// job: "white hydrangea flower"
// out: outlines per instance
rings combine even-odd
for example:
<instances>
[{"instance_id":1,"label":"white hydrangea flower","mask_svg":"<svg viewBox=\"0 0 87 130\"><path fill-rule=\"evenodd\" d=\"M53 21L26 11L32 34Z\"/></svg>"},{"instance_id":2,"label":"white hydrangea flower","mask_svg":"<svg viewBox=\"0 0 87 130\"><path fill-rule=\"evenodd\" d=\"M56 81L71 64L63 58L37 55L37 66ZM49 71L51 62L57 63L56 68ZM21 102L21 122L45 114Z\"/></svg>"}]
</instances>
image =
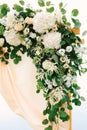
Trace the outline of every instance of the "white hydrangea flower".
<instances>
[{"instance_id":1,"label":"white hydrangea flower","mask_svg":"<svg viewBox=\"0 0 87 130\"><path fill-rule=\"evenodd\" d=\"M63 56L65 55L65 49L59 49L57 53L58 55Z\"/></svg>"},{"instance_id":2,"label":"white hydrangea flower","mask_svg":"<svg viewBox=\"0 0 87 130\"><path fill-rule=\"evenodd\" d=\"M66 74L68 75L64 76L64 80L67 87L70 87L72 84L77 82L77 77L75 76L70 75L72 74Z\"/></svg>"},{"instance_id":3,"label":"white hydrangea flower","mask_svg":"<svg viewBox=\"0 0 87 130\"><path fill-rule=\"evenodd\" d=\"M7 17L6 22L5 24L7 29L9 28L13 28L14 26L17 22L15 15L8 13Z\"/></svg>"},{"instance_id":4,"label":"white hydrangea flower","mask_svg":"<svg viewBox=\"0 0 87 130\"><path fill-rule=\"evenodd\" d=\"M0 46L1 48L4 44L4 38L0 38Z\"/></svg>"},{"instance_id":5,"label":"white hydrangea flower","mask_svg":"<svg viewBox=\"0 0 87 130\"><path fill-rule=\"evenodd\" d=\"M60 45L61 39L61 33L57 32L49 32L51 33L47 33L47 34L43 36L43 44L45 47L46 48L51 48L54 49L52 48L59 49L61 47L61 43Z\"/></svg>"},{"instance_id":6,"label":"white hydrangea flower","mask_svg":"<svg viewBox=\"0 0 87 130\"><path fill-rule=\"evenodd\" d=\"M6 31L5 30L4 35L5 37L7 42L12 45L17 46L21 44L23 40L17 32L13 29L10 30Z\"/></svg>"},{"instance_id":7,"label":"white hydrangea flower","mask_svg":"<svg viewBox=\"0 0 87 130\"><path fill-rule=\"evenodd\" d=\"M43 33L47 31L49 29L53 28L55 25L56 20L53 14L49 13L45 12L47 13L43 12L38 12L40 13L37 13L33 19L33 27L35 31L39 33Z\"/></svg>"},{"instance_id":8,"label":"white hydrangea flower","mask_svg":"<svg viewBox=\"0 0 87 130\"><path fill-rule=\"evenodd\" d=\"M61 88L59 87L55 88L57 89L52 90L50 94L49 95L49 102L52 104L50 105L55 105L57 103L64 97L64 94Z\"/></svg>"},{"instance_id":9,"label":"white hydrangea flower","mask_svg":"<svg viewBox=\"0 0 87 130\"><path fill-rule=\"evenodd\" d=\"M57 68L54 63L48 60L46 60L42 63L42 67L46 70L50 71L54 71L58 69Z\"/></svg>"},{"instance_id":10,"label":"white hydrangea flower","mask_svg":"<svg viewBox=\"0 0 87 130\"><path fill-rule=\"evenodd\" d=\"M66 52L71 52L72 50L72 46L67 46L66 48Z\"/></svg>"}]
</instances>

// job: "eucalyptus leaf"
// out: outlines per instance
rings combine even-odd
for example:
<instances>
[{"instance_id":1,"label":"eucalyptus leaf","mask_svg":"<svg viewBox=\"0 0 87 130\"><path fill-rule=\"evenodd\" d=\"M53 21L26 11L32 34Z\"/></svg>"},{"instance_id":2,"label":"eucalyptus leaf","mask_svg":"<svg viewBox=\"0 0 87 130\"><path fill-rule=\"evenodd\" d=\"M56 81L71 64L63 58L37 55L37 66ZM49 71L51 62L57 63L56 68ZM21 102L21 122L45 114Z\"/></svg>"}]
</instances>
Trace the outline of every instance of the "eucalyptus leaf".
<instances>
[{"instance_id":1,"label":"eucalyptus leaf","mask_svg":"<svg viewBox=\"0 0 87 130\"><path fill-rule=\"evenodd\" d=\"M62 8L63 6L63 2L60 2L59 4L59 8Z\"/></svg>"},{"instance_id":2,"label":"eucalyptus leaf","mask_svg":"<svg viewBox=\"0 0 87 130\"><path fill-rule=\"evenodd\" d=\"M47 12L52 13L54 11L54 7L49 7L51 8L46 8Z\"/></svg>"},{"instance_id":3,"label":"eucalyptus leaf","mask_svg":"<svg viewBox=\"0 0 87 130\"><path fill-rule=\"evenodd\" d=\"M63 8L61 8L61 13L64 15L66 12L67 11Z\"/></svg>"},{"instance_id":4,"label":"eucalyptus leaf","mask_svg":"<svg viewBox=\"0 0 87 130\"><path fill-rule=\"evenodd\" d=\"M52 5L51 4L51 1L47 1L46 4L48 6Z\"/></svg>"},{"instance_id":5,"label":"eucalyptus leaf","mask_svg":"<svg viewBox=\"0 0 87 130\"><path fill-rule=\"evenodd\" d=\"M2 18L7 15L7 14L10 10L9 6L7 4L3 4L1 5L0 6L0 18Z\"/></svg>"},{"instance_id":6,"label":"eucalyptus leaf","mask_svg":"<svg viewBox=\"0 0 87 130\"><path fill-rule=\"evenodd\" d=\"M87 30L83 32L82 35L83 36L87 35Z\"/></svg>"},{"instance_id":7,"label":"eucalyptus leaf","mask_svg":"<svg viewBox=\"0 0 87 130\"><path fill-rule=\"evenodd\" d=\"M72 11L72 15L76 17L79 13L78 9L73 9Z\"/></svg>"},{"instance_id":8,"label":"eucalyptus leaf","mask_svg":"<svg viewBox=\"0 0 87 130\"><path fill-rule=\"evenodd\" d=\"M84 97L82 96L79 98L83 101L86 101Z\"/></svg>"},{"instance_id":9,"label":"eucalyptus leaf","mask_svg":"<svg viewBox=\"0 0 87 130\"><path fill-rule=\"evenodd\" d=\"M19 2L22 6L23 5L25 4L24 0L19 0Z\"/></svg>"},{"instance_id":10,"label":"eucalyptus leaf","mask_svg":"<svg viewBox=\"0 0 87 130\"><path fill-rule=\"evenodd\" d=\"M15 4L14 5L14 9L18 12L19 12L23 11L23 7L19 6L21 5Z\"/></svg>"},{"instance_id":11,"label":"eucalyptus leaf","mask_svg":"<svg viewBox=\"0 0 87 130\"><path fill-rule=\"evenodd\" d=\"M38 0L38 3L40 7L44 7L45 5L45 4L44 0Z\"/></svg>"}]
</instances>

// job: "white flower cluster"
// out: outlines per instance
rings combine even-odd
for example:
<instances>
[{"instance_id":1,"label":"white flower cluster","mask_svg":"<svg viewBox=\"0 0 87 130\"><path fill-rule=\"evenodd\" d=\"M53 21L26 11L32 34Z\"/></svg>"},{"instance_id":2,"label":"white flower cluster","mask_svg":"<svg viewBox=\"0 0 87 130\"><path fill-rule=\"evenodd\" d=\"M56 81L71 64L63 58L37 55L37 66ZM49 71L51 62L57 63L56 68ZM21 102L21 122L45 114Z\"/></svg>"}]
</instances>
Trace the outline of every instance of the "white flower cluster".
<instances>
[{"instance_id":1,"label":"white flower cluster","mask_svg":"<svg viewBox=\"0 0 87 130\"><path fill-rule=\"evenodd\" d=\"M49 102L52 104L50 105L55 105L56 104L63 98L64 94L62 90L62 87L57 87L56 89L52 90L50 94L49 95Z\"/></svg>"},{"instance_id":2,"label":"white flower cluster","mask_svg":"<svg viewBox=\"0 0 87 130\"><path fill-rule=\"evenodd\" d=\"M46 33L48 34L44 35L43 40L43 44L45 47L46 48L51 48L54 49L52 48L58 49L62 46L60 45L61 39L61 33L57 32L49 32L51 33Z\"/></svg>"},{"instance_id":3,"label":"white flower cluster","mask_svg":"<svg viewBox=\"0 0 87 130\"><path fill-rule=\"evenodd\" d=\"M57 70L57 66L52 62L48 60L46 60L42 63L42 67L46 70L50 71L54 71Z\"/></svg>"},{"instance_id":4,"label":"white flower cluster","mask_svg":"<svg viewBox=\"0 0 87 130\"><path fill-rule=\"evenodd\" d=\"M56 22L55 18L53 14L49 13L45 12L47 13L43 12L38 12L40 13L37 13L33 19L33 27L35 31L39 33L43 33L47 31L49 30L47 29L50 29L54 27L55 26L55 22Z\"/></svg>"},{"instance_id":5,"label":"white flower cluster","mask_svg":"<svg viewBox=\"0 0 87 130\"><path fill-rule=\"evenodd\" d=\"M13 29L11 29L9 30L4 32L4 35L7 41L10 45L14 45L15 46L20 45L23 41L19 34Z\"/></svg>"},{"instance_id":6,"label":"white flower cluster","mask_svg":"<svg viewBox=\"0 0 87 130\"><path fill-rule=\"evenodd\" d=\"M64 79L66 87L69 87L73 84L77 82L77 80L76 76L72 76L71 74L68 74L64 76Z\"/></svg>"}]
</instances>

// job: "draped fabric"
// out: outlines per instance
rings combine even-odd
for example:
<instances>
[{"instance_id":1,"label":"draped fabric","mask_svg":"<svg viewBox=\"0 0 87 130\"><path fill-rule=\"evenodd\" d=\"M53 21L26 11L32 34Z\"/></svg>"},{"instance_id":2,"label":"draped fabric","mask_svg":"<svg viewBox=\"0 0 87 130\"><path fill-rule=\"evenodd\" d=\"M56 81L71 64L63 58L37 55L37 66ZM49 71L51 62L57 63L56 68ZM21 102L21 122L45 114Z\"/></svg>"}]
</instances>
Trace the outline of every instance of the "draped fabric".
<instances>
[{"instance_id":1,"label":"draped fabric","mask_svg":"<svg viewBox=\"0 0 87 130\"><path fill-rule=\"evenodd\" d=\"M43 115L43 111L46 105L46 102L43 97L43 93L42 92L39 94L36 93L36 77L35 79L36 73L36 69L33 63L32 64L32 59L28 57L27 59L26 55L24 55L22 56L22 60L18 65L14 65L13 61L10 60L8 65L4 65L6 64L0 62L0 92L5 99L8 104L13 111L17 114L23 117L29 124L33 129L34 130L44 130L45 126L43 124L42 126L42 121L45 117ZM59 123L56 125L53 124L54 127L53 130L71 130L72 124L71 118L68 122L63 122L59 120ZM71 117L71 113L69 111L70 115Z\"/></svg>"}]
</instances>

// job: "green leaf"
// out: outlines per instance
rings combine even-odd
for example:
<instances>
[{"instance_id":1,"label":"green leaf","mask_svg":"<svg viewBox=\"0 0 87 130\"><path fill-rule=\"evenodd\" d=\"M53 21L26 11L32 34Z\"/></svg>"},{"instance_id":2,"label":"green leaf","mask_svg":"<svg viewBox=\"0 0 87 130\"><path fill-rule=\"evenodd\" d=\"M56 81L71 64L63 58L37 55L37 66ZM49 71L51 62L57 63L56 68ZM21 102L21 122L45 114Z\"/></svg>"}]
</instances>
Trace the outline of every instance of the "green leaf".
<instances>
[{"instance_id":1,"label":"green leaf","mask_svg":"<svg viewBox=\"0 0 87 130\"><path fill-rule=\"evenodd\" d=\"M72 110L72 108L73 110L72 105L68 105L67 109L68 108L70 110Z\"/></svg>"},{"instance_id":2,"label":"green leaf","mask_svg":"<svg viewBox=\"0 0 87 130\"><path fill-rule=\"evenodd\" d=\"M22 6L23 5L25 4L24 0L19 0L19 2Z\"/></svg>"},{"instance_id":3,"label":"green leaf","mask_svg":"<svg viewBox=\"0 0 87 130\"><path fill-rule=\"evenodd\" d=\"M63 6L63 2L60 2L59 4L59 8L62 8Z\"/></svg>"},{"instance_id":4,"label":"green leaf","mask_svg":"<svg viewBox=\"0 0 87 130\"><path fill-rule=\"evenodd\" d=\"M14 9L18 12L19 12L23 11L23 7L19 6L21 5L15 4L14 5Z\"/></svg>"},{"instance_id":5,"label":"green leaf","mask_svg":"<svg viewBox=\"0 0 87 130\"><path fill-rule=\"evenodd\" d=\"M40 89L44 87L44 84L42 80L41 82L40 78L38 81L37 79L37 84L39 88Z\"/></svg>"},{"instance_id":6,"label":"green leaf","mask_svg":"<svg viewBox=\"0 0 87 130\"><path fill-rule=\"evenodd\" d=\"M58 63L58 56L57 55L53 55L52 57L54 61Z\"/></svg>"},{"instance_id":7,"label":"green leaf","mask_svg":"<svg viewBox=\"0 0 87 130\"><path fill-rule=\"evenodd\" d=\"M83 32L82 35L83 36L87 35L87 30Z\"/></svg>"},{"instance_id":8,"label":"green leaf","mask_svg":"<svg viewBox=\"0 0 87 130\"><path fill-rule=\"evenodd\" d=\"M46 8L47 12L52 13L54 11L54 7L49 7L51 8Z\"/></svg>"},{"instance_id":9,"label":"green leaf","mask_svg":"<svg viewBox=\"0 0 87 130\"><path fill-rule=\"evenodd\" d=\"M61 41L60 43L61 45L65 45L67 43L65 41Z\"/></svg>"},{"instance_id":10,"label":"green leaf","mask_svg":"<svg viewBox=\"0 0 87 130\"><path fill-rule=\"evenodd\" d=\"M21 56L15 56L17 57L13 60L14 64L18 64L19 62L20 60L21 62Z\"/></svg>"},{"instance_id":11,"label":"green leaf","mask_svg":"<svg viewBox=\"0 0 87 130\"><path fill-rule=\"evenodd\" d=\"M1 5L0 6L0 18L2 18L7 15L7 14L10 10L10 9L7 4L3 4Z\"/></svg>"},{"instance_id":12,"label":"green leaf","mask_svg":"<svg viewBox=\"0 0 87 130\"><path fill-rule=\"evenodd\" d=\"M79 98L83 101L86 101L84 97L82 96Z\"/></svg>"},{"instance_id":13,"label":"green leaf","mask_svg":"<svg viewBox=\"0 0 87 130\"><path fill-rule=\"evenodd\" d=\"M73 19L72 17L72 21L74 24L74 28L80 28L81 26L81 22L77 19Z\"/></svg>"},{"instance_id":14,"label":"green leaf","mask_svg":"<svg viewBox=\"0 0 87 130\"><path fill-rule=\"evenodd\" d=\"M73 99L75 100L71 101L75 103L75 105L80 106L81 106L81 101L78 99Z\"/></svg>"},{"instance_id":15,"label":"green leaf","mask_svg":"<svg viewBox=\"0 0 87 130\"><path fill-rule=\"evenodd\" d=\"M72 15L76 17L79 13L78 9L73 9L72 11Z\"/></svg>"},{"instance_id":16,"label":"green leaf","mask_svg":"<svg viewBox=\"0 0 87 130\"><path fill-rule=\"evenodd\" d=\"M77 90L81 89L80 88L77 84L73 84L73 88Z\"/></svg>"},{"instance_id":17,"label":"green leaf","mask_svg":"<svg viewBox=\"0 0 87 130\"><path fill-rule=\"evenodd\" d=\"M65 24L67 21L67 19L65 15L61 17L63 18L62 19Z\"/></svg>"},{"instance_id":18,"label":"green leaf","mask_svg":"<svg viewBox=\"0 0 87 130\"><path fill-rule=\"evenodd\" d=\"M9 53L5 53L4 55L6 59L9 59Z\"/></svg>"},{"instance_id":19,"label":"green leaf","mask_svg":"<svg viewBox=\"0 0 87 130\"><path fill-rule=\"evenodd\" d=\"M48 127L43 130L52 130L52 126L48 126Z\"/></svg>"},{"instance_id":20,"label":"green leaf","mask_svg":"<svg viewBox=\"0 0 87 130\"><path fill-rule=\"evenodd\" d=\"M51 4L51 1L47 1L46 4L48 6L52 5Z\"/></svg>"},{"instance_id":21,"label":"green leaf","mask_svg":"<svg viewBox=\"0 0 87 130\"><path fill-rule=\"evenodd\" d=\"M0 28L0 35L3 35L5 29L3 25L1 25Z\"/></svg>"},{"instance_id":22,"label":"green leaf","mask_svg":"<svg viewBox=\"0 0 87 130\"><path fill-rule=\"evenodd\" d=\"M46 119L45 118L42 122L42 124L46 125L47 123L48 125L48 120Z\"/></svg>"},{"instance_id":23,"label":"green leaf","mask_svg":"<svg viewBox=\"0 0 87 130\"><path fill-rule=\"evenodd\" d=\"M64 15L66 12L67 11L63 8L61 8L61 13Z\"/></svg>"},{"instance_id":24,"label":"green leaf","mask_svg":"<svg viewBox=\"0 0 87 130\"><path fill-rule=\"evenodd\" d=\"M45 5L45 4L44 0L38 0L38 3L40 7L44 7Z\"/></svg>"}]
</instances>

